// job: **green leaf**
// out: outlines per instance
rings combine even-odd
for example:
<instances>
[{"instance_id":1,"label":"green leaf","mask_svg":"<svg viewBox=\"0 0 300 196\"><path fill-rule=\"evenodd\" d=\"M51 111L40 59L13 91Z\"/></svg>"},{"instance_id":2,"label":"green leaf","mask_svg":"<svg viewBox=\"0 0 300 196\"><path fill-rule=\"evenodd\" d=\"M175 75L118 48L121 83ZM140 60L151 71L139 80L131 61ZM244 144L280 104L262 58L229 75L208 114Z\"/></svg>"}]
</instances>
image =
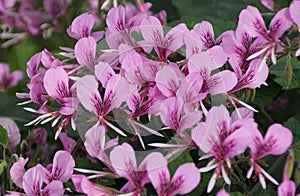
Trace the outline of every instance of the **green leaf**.
<instances>
[{"instance_id":1,"label":"green leaf","mask_svg":"<svg viewBox=\"0 0 300 196\"><path fill-rule=\"evenodd\" d=\"M294 117L292 117L288 119L289 120L285 122L284 125L284 126L292 131L294 137L294 141L299 141L300 139L300 122Z\"/></svg>"},{"instance_id":2,"label":"green leaf","mask_svg":"<svg viewBox=\"0 0 300 196\"><path fill-rule=\"evenodd\" d=\"M217 0L184 0L186 1L178 0L172 0L173 3L177 8L181 16L188 16L197 17L210 16L218 18L222 18L223 20L230 21L237 21L239 13L242 9L246 8L247 5L251 4L259 7L262 8L262 6L258 0L229 0L225 1Z\"/></svg>"},{"instance_id":3,"label":"green leaf","mask_svg":"<svg viewBox=\"0 0 300 196\"><path fill-rule=\"evenodd\" d=\"M0 145L1 145L5 148L7 147L8 141L8 133L6 129L4 129L0 124Z\"/></svg>"},{"instance_id":4,"label":"green leaf","mask_svg":"<svg viewBox=\"0 0 300 196\"><path fill-rule=\"evenodd\" d=\"M271 65L270 68L270 73L276 76L275 81L279 84L285 89L292 89L299 88L300 84L300 61L299 61L295 58L291 58L290 61L290 65L292 70L290 70L291 73L289 74L292 74L289 79L290 80L288 84L287 85L286 76L286 71L287 57L285 56L278 60L276 65Z\"/></svg>"},{"instance_id":5,"label":"green leaf","mask_svg":"<svg viewBox=\"0 0 300 196\"><path fill-rule=\"evenodd\" d=\"M184 153L180 155L170 162L168 168L169 166L170 173L173 175L179 166L185 163L192 162L193 162L193 160L189 153L189 151L185 151L187 152L182 152Z\"/></svg>"}]
</instances>

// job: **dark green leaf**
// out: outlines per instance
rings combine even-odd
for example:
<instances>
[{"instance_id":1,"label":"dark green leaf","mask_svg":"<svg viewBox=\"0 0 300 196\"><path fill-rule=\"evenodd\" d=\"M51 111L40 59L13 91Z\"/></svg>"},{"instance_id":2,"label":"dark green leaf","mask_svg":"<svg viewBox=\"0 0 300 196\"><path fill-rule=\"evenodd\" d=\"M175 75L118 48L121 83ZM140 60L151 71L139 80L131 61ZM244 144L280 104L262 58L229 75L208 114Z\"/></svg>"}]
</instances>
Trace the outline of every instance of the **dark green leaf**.
<instances>
[{"instance_id":1,"label":"dark green leaf","mask_svg":"<svg viewBox=\"0 0 300 196\"><path fill-rule=\"evenodd\" d=\"M8 143L8 133L6 129L4 129L0 124L0 145L1 145L6 148L6 147Z\"/></svg>"}]
</instances>

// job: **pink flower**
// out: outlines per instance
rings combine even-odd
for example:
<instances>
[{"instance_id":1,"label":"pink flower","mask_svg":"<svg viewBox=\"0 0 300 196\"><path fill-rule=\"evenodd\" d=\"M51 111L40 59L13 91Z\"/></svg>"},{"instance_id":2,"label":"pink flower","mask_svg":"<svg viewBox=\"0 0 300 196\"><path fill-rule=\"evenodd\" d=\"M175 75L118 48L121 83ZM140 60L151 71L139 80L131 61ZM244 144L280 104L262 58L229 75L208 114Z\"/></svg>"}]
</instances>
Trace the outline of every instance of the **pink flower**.
<instances>
[{"instance_id":1,"label":"pink flower","mask_svg":"<svg viewBox=\"0 0 300 196\"><path fill-rule=\"evenodd\" d=\"M201 88L201 93L209 93L212 95L214 95L222 93L226 93L229 91L236 85L237 81L236 75L232 72L228 70L221 71L217 73L212 75L212 71L217 69L221 66L215 63L211 58L208 53L209 52L200 52L202 53L195 54L189 59L188 64L188 69L189 73L196 73L200 76L197 77L202 77L203 81L202 90Z\"/></svg>"},{"instance_id":2,"label":"pink flower","mask_svg":"<svg viewBox=\"0 0 300 196\"><path fill-rule=\"evenodd\" d=\"M120 107L123 101L127 100L129 89L129 85L125 78L124 78L119 75L115 75L110 78L105 89L104 98L102 99L98 90L98 85L99 85L94 76L87 75L83 77L77 81L77 95L81 103L88 111L92 112L97 115L100 121L101 125L107 125L109 126L121 135L126 136L126 134L102 117L106 116L112 109Z\"/></svg>"},{"instance_id":3,"label":"pink flower","mask_svg":"<svg viewBox=\"0 0 300 196\"><path fill-rule=\"evenodd\" d=\"M46 177L47 171L44 167L39 164L38 165L34 167L27 170L23 177L23 180L22 187L27 195L37 196L44 195L50 196L51 195L63 195L64 190L62 182L54 180L49 183ZM44 183L46 183L46 186L44 186Z\"/></svg>"},{"instance_id":4,"label":"pink flower","mask_svg":"<svg viewBox=\"0 0 300 196\"><path fill-rule=\"evenodd\" d=\"M145 40L145 46L148 47L154 47L155 50L157 54L162 61L166 61L167 57L173 52L175 52L184 44L183 41L183 36L188 30L185 24L180 24L174 27L165 35L164 36L163 30L163 26L162 28L160 21L155 17L151 16L149 17L144 19L142 22L140 27L142 35Z\"/></svg>"},{"instance_id":5,"label":"pink flower","mask_svg":"<svg viewBox=\"0 0 300 196\"><path fill-rule=\"evenodd\" d=\"M16 86L19 81L23 78L23 74L22 71L18 70L15 71L10 74L9 71L9 66L5 63L1 63L0 61L0 91L4 91L14 86Z\"/></svg>"},{"instance_id":6,"label":"pink flower","mask_svg":"<svg viewBox=\"0 0 300 196\"><path fill-rule=\"evenodd\" d=\"M53 181L59 181L64 183L68 181L71 177L73 173L73 168L75 167L75 163L73 159L73 158L69 152L60 150L56 152L53 159L53 163L49 168L49 173L47 173L47 178L50 182Z\"/></svg>"},{"instance_id":7,"label":"pink flower","mask_svg":"<svg viewBox=\"0 0 300 196\"><path fill-rule=\"evenodd\" d=\"M168 167L166 158L162 156L163 155L159 153L155 152L147 155L147 169L149 178L152 184L156 190L159 196L164 196L166 195L171 196L179 194L186 194L190 192L199 184L200 180L200 174L197 168L194 163L186 163L179 166L171 179Z\"/></svg>"},{"instance_id":8,"label":"pink flower","mask_svg":"<svg viewBox=\"0 0 300 196\"><path fill-rule=\"evenodd\" d=\"M8 148L11 152L15 151L15 147L20 143L21 139L20 131L17 125L13 120L6 118L0 118L0 124L3 128L7 130L8 136Z\"/></svg>"},{"instance_id":9,"label":"pink flower","mask_svg":"<svg viewBox=\"0 0 300 196\"><path fill-rule=\"evenodd\" d=\"M223 48L219 46L222 41L223 35L220 35L215 41L213 28L211 24L212 23L206 22L208 21L203 21L203 22L196 24L190 32L184 34L184 42L186 46L186 54L187 58L190 58L193 54L197 54L203 51L207 51L209 55L212 59L217 65L221 66L225 64L227 60L227 56L225 52L224 54Z\"/></svg>"},{"instance_id":10,"label":"pink flower","mask_svg":"<svg viewBox=\"0 0 300 196\"><path fill-rule=\"evenodd\" d=\"M139 194L142 190L145 184L149 182L149 179L147 174L147 170L146 166L148 158L147 157L137 166L136 160L135 153L134 149L128 144L127 143L123 143L122 145L116 147L111 151L110 156L111 165L119 176L125 178L129 181L122 187L121 191L128 192L134 191Z\"/></svg>"},{"instance_id":11,"label":"pink flower","mask_svg":"<svg viewBox=\"0 0 300 196\"><path fill-rule=\"evenodd\" d=\"M24 168L27 162L28 162L28 158L24 159L23 157L20 157L18 161L13 164L10 170L10 176L12 180L18 187L22 188L23 179L24 173Z\"/></svg>"},{"instance_id":12,"label":"pink flower","mask_svg":"<svg viewBox=\"0 0 300 196\"><path fill-rule=\"evenodd\" d=\"M266 184L264 176L268 178L272 182L278 186L278 182L258 165L255 161L269 154L274 155L279 155L283 153L288 149L292 142L293 136L290 130L286 128L279 124L272 124L268 129L264 139L258 129L252 129L251 140L249 146L251 150L251 158L250 156L251 163L251 167L247 174L247 178L250 178L254 170L259 179L261 184L264 189L266 188Z\"/></svg>"},{"instance_id":13,"label":"pink flower","mask_svg":"<svg viewBox=\"0 0 300 196\"><path fill-rule=\"evenodd\" d=\"M239 18L239 24L253 37L257 37L262 40L263 44L260 51L250 56L247 60L250 60L259 56L263 54L265 62L270 55L272 60L273 64L276 64L276 58L275 54L277 45L280 40L279 39L283 34L292 24L292 20L290 16L288 8L281 9L274 17L270 23L268 31L265 24L265 23L258 9L252 6L249 6L241 12ZM261 67L258 69L260 70L263 68Z\"/></svg>"},{"instance_id":14,"label":"pink flower","mask_svg":"<svg viewBox=\"0 0 300 196\"><path fill-rule=\"evenodd\" d=\"M230 185L231 183L225 168L225 162L228 168L231 168L230 158L242 153L245 151L250 141L248 139L250 135L250 131L257 128L252 118L247 118L241 119L231 118L229 113L225 106L221 105L219 106L211 107L207 115L206 122L199 123L197 127L192 130L192 138L202 151L208 155L203 156L202 159L210 157L214 157L213 158L206 167L200 169L200 172L206 172L215 169L214 173L210 180L207 188L207 192L210 192L213 188L217 179L222 175L226 183Z\"/></svg>"},{"instance_id":15,"label":"pink flower","mask_svg":"<svg viewBox=\"0 0 300 196\"><path fill-rule=\"evenodd\" d=\"M68 27L67 32L69 36L78 40L83 39L81 38L87 37L91 35L96 41L100 40L103 36L104 34L104 32L100 31L99 32L91 33L93 27L95 23L95 17L91 14L87 13L83 13L75 18L72 22L72 24Z\"/></svg>"}]
</instances>

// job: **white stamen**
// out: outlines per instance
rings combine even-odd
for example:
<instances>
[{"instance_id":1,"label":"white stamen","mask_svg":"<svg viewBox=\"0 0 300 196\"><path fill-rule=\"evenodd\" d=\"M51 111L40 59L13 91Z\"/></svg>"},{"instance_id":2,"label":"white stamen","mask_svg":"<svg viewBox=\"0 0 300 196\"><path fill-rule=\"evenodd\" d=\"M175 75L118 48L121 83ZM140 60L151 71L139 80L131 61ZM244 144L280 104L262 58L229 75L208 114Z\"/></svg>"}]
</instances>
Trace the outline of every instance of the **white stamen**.
<instances>
[{"instance_id":1,"label":"white stamen","mask_svg":"<svg viewBox=\"0 0 300 196\"><path fill-rule=\"evenodd\" d=\"M271 53L271 59L273 64L276 65L277 61L275 54L275 47L273 47Z\"/></svg>"},{"instance_id":2,"label":"white stamen","mask_svg":"<svg viewBox=\"0 0 300 196\"><path fill-rule=\"evenodd\" d=\"M241 101L238 99L234 97L230 97L232 98L239 103L245 107L255 112L257 112L259 111L255 109L251 106L242 101Z\"/></svg>"},{"instance_id":3,"label":"white stamen","mask_svg":"<svg viewBox=\"0 0 300 196\"><path fill-rule=\"evenodd\" d=\"M266 189L266 183L264 177L260 172L258 175L260 183L261 184L263 189Z\"/></svg>"},{"instance_id":4,"label":"white stamen","mask_svg":"<svg viewBox=\"0 0 300 196\"><path fill-rule=\"evenodd\" d=\"M218 165L218 163L216 163L216 164L204 167L199 169L200 172L207 172L217 167Z\"/></svg>"},{"instance_id":5,"label":"white stamen","mask_svg":"<svg viewBox=\"0 0 300 196\"><path fill-rule=\"evenodd\" d=\"M231 162L229 158L227 158L226 161L227 166L230 168L231 168Z\"/></svg>"},{"instance_id":6,"label":"white stamen","mask_svg":"<svg viewBox=\"0 0 300 196\"><path fill-rule=\"evenodd\" d=\"M207 116L208 112L203 103L202 102L201 100L200 102L201 108L205 116Z\"/></svg>"},{"instance_id":7,"label":"white stamen","mask_svg":"<svg viewBox=\"0 0 300 196\"><path fill-rule=\"evenodd\" d=\"M208 154L206 155L205 155L201 157L198 159L199 161L202 160L207 159L211 157L213 157L213 155L212 154Z\"/></svg>"},{"instance_id":8,"label":"white stamen","mask_svg":"<svg viewBox=\"0 0 300 196\"><path fill-rule=\"evenodd\" d=\"M223 178L228 185L232 184L231 183L231 182L226 171L225 170L224 166L222 164L221 170Z\"/></svg>"},{"instance_id":9,"label":"white stamen","mask_svg":"<svg viewBox=\"0 0 300 196\"><path fill-rule=\"evenodd\" d=\"M253 59L259 56L265 52L268 48L269 47L266 47L261 50L249 56L246 60L248 61Z\"/></svg>"},{"instance_id":10,"label":"white stamen","mask_svg":"<svg viewBox=\"0 0 300 196\"><path fill-rule=\"evenodd\" d=\"M133 120L132 122L137 125L149 132L155 135L161 137L165 137L163 135L156 131L148 127Z\"/></svg>"},{"instance_id":11,"label":"white stamen","mask_svg":"<svg viewBox=\"0 0 300 196\"><path fill-rule=\"evenodd\" d=\"M125 137L127 137L127 135L121 130L109 122L104 119L105 122L108 126L121 135Z\"/></svg>"},{"instance_id":12,"label":"white stamen","mask_svg":"<svg viewBox=\"0 0 300 196\"><path fill-rule=\"evenodd\" d=\"M41 125L45 124L50 121L54 119L55 117L56 116L52 116L42 121L40 124L43 124Z\"/></svg>"},{"instance_id":13,"label":"white stamen","mask_svg":"<svg viewBox=\"0 0 300 196\"><path fill-rule=\"evenodd\" d=\"M207 189L207 193L211 192L214 187L216 182L217 175L214 171L214 173L211 178L208 185Z\"/></svg>"},{"instance_id":14,"label":"white stamen","mask_svg":"<svg viewBox=\"0 0 300 196\"><path fill-rule=\"evenodd\" d=\"M247 176L245 176L249 179L251 176L254 170L254 168L252 164L249 170L248 169Z\"/></svg>"},{"instance_id":15,"label":"white stamen","mask_svg":"<svg viewBox=\"0 0 300 196\"><path fill-rule=\"evenodd\" d=\"M267 178L272 182L277 185L279 184L275 179L264 170L261 168L260 168L265 177Z\"/></svg>"},{"instance_id":16,"label":"white stamen","mask_svg":"<svg viewBox=\"0 0 300 196\"><path fill-rule=\"evenodd\" d=\"M44 114L40 116L28 123L23 126L28 126L38 123L45 118L49 117L50 116L52 115L49 113L45 114Z\"/></svg>"},{"instance_id":17,"label":"white stamen","mask_svg":"<svg viewBox=\"0 0 300 196\"><path fill-rule=\"evenodd\" d=\"M24 105L32 102L32 100L27 100L29 101L20 102L22 103L17 103L18 106Z\"/></svg>"},{"instance_id":18,"label":"white stamen","mask_svg":"<svg viewBox=\"0 0 300 196\"><path fill-rule=\"evenodd\" d=\"M62 116L61 115L59 116L52 122L51 127L54 127Z\"/></svg>"},{"instance_id":19,"label":"white stamen","mask_svg":"<svg viewBox=\"0 0 300 196\"><path fill-rule=\"evenodd\" d=\"M145 145L141 136L138 132L137 135L142 146L145 151Z\"/></svg>"},{"instance_id":20,"label":"white stamen","mask_svg":"<svg viewBox=\"0 0 300 196\"><path fill-rule=\"evenodd\" d=\"M179 148L186 147L186 145L174 144L159 143L152 143L148 144L148 146L157 147L172 148Z\"/></svg>"},{"instance_id":21,"label":"white stamen","mask_svg":"<svg viewBox=\"0 0 300 196\"><path fill-rule=\"evenodd\" d=\"M30 112L35 113L40 113L38 111L32 108L26 107L23 108L23 109Z\"/></svg>"},{"instance_id":22,"label":"white stamen","mask_svg":"<svg viewBox=\"0 0 300 196\"><path fill-rule=\"evenodd\" d=\"M56 131L55 135L55 139L56 141L59 136L59 134L60 134L63 127L60 125L58 129Z\"/></svg>"}]
</instances>

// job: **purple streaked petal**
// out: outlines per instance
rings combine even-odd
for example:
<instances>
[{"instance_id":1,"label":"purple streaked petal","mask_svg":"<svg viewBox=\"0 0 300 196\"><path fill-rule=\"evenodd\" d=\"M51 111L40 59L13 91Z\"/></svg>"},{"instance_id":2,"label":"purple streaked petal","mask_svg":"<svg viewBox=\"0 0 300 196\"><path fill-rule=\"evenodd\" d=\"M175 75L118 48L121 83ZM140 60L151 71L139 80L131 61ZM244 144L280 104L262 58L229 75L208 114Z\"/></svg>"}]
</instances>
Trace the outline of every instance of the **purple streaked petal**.
<instances>
[{"instance_id":1,"label":"purple streaked petal","mask_svg":"<svg viewBox=\"0 0 300 196\"><path fill-rule=\"evenodd\" d=\"M201 177L200 178L200 173L198 169L195 165L194 163L186 163L182 165L176 170L176 171L171 182L170 186L172 186L172 189L176 189L171 193L175 195L178 194L186 194L190 192L199 184Z\"/></svg>"},{"instance_id":2,"label":"purple streaked petal","mask_svg":"<svg viewBox=\"0 0 300 196\"><path fill-rule=\"evenodd\" d=\"M272 34L274 39L276 40L280 38L286 30L290 28L293 23L293 22L290 16L289 9L287 8L283 8L285 9L282 9L278 12L276 14L272 20L270 24L269 30L270 28L270 33Z\"/></svg>"},{"instance_id":3,"label":"purple streaked petal","mask_svg":"<svg viewBox=\"0 0 300 196\"><path fill-rule=\"evenodd\" d=\"M80 65L84 65L88 67L92 70L94 69L94 65L96 64L96 42L94 38L90 36L81 39L76 43L74 49L75 57L77 61Z\"/></svg>"},{"instance_id":4,"label":"purple streaked petal","mask_svg":"<svg viewBox=\"0 0 300 196\"><path fill-rule=\"evenodd\" d=\"M24 159L23 157L20 157L18 161L13 164L10 170L10 176L13 182L20 188L22 188L22 184L23 180L25 165L28 161L29 160L28 158Z\"/></svg>"},{"instance_id":5,"label":"purple streaked petal","mask_svg":"<svg viewBox=\"0 0 300 196\"><path fill-rule=\"evenodd\" d=\"M60 100L61 99L69 96L69 79L68 75L64 69L60 67L56 68L49 69L45 74L44 79L44 87L46 91L52 98Z\"/></svg>"},{"instance_id":6,"label":"purple streaked petal","mask_svg":"<svg viewBox=\"0 0 300 196\"><path fill-rule=\"evenodd\" d=\"M95 78L94 76L85 76L83 77L77 81L76 85L77 89L77 96L80 101L81 104L88 110L96 114L99 112L96 106L98 105L102 105L102 99L99 93L98 88L98 83Z\"/></svg>"},{"instance_id":7,"label":"purple streaked petal","mask_svg":"<svg viewBox=\"0 0 300 196\"><path fill-rule=\"evenodd\" d=\"M167 160L166 159L161 153L153 152L147 156L148 161L147 164L148 177L149 177L152 184L156 190L159 195L161 194L169 183L170 179L170 174L168 168Z\"/></svg>"}]
</instances>

